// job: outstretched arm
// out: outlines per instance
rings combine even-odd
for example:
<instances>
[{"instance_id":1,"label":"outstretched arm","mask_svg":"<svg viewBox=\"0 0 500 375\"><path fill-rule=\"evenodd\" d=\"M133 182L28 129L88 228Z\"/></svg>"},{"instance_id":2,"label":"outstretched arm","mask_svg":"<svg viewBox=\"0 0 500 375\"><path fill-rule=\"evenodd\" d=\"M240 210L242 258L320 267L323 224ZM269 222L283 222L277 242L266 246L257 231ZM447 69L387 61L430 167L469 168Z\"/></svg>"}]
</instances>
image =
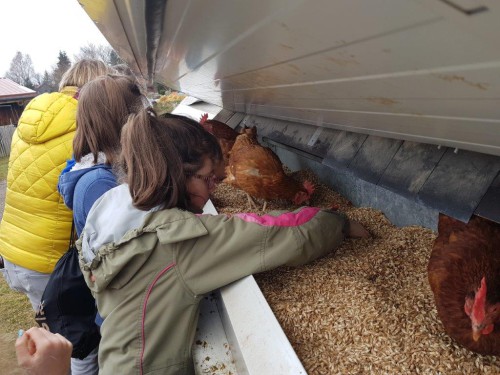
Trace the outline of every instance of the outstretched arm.
<instances>
[{"instance_id":1,"label":"outstretched arm","mask_svg":"<svg viewBox=\"0 0 500 375\"><path fill-rule=\"evenodd\" d=\"M194 295L204 294L250 274L266 271L282 265L295 266L307 263L336 249L342 243L344 236L342 232L346 218L338 213L313 207L303 207L295 211L270 213L264 215L248 214L236 214L231 217L224 217L224 215L201 215L200 219L210 234L197 238L192 250L179 249L176 253L176 266L185 283Z\"/></svg>"}]
</instances>

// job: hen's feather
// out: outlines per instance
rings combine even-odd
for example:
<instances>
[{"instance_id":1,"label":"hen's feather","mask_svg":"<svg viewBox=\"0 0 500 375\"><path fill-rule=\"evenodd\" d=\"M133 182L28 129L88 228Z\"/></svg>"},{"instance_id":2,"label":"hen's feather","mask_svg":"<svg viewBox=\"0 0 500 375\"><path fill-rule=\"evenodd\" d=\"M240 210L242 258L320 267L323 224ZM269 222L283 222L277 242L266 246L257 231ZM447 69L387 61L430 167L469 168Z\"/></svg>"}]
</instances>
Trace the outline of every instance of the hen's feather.
<instances>
[{"instance_id":1,"label":"hen's feather","mask_svg":"<svg viewBox=\"0 0 500 375\"><path fill-rule=\"evenodd\" d=\"M464 307L466 296L473 296L480 286L482 277L485 277L488 287L486 299L487 304L492 305L500 302L500 225L479 217L474 217L466 224L445 215L440 214L438 228L438 236L434 244L428 267L428 279L435 298L437 311L447 334L467 349L483 354L500 355L500 320L496 321L493 332L481 336L478 341L474 341L472 336L471 319L465 312Z\"/></svg>"},{"instance_id":2,"label":"hen's feather","mask_svg":"<svg viewBox=\"0 0 500 375\"><path fill-rule=\"evenodd\" d=\"M241 189L254 198L258 198L266 200L283 199L293 202L298 192L303 192L305 198L311 195L313 190L312 186L308 185L309 191L298 182L286 175L279 157L269 148L261 146L257 140L255 128L245 128L237 138L232 149L229 160L229 164L226 170L227 177L225 182L237 187Z\"/></svg>"},{"instance_id":3,"label":"hen's feather","mask_svg":"<svg viewBox=\"0 0 500 375\"><path fill-rule=\"evenodd\" d=\"M229 159L229 155L232 148L238 135L236 131L228 125L216 120L208 120L208 114L204 114L200 119L200 123L205 129L216 137L222 150L224 165L227 166Z\"/></svg>"}]
</instances>

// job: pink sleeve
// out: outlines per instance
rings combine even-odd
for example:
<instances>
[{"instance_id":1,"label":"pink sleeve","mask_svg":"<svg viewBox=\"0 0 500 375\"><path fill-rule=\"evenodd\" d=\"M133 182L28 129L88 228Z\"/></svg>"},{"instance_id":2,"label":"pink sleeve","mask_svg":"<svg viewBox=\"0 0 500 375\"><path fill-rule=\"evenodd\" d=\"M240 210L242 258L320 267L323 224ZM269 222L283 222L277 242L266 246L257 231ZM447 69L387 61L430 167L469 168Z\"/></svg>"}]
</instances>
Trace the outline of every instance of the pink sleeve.
<instances>
[{"instance_id":1,"label":"pink sleeve","mask_svg":"<svg viewBox=\"0 0 500 375\"><path fill-rule=\"evenodd\" d=\"M262 215L262 216L252 213L243 213L234 215L234 216L243 220L249 222L255 223L264 226L277 226L286 227L299 226L304 224L312 219L321 209L316 207L305 207L296 212L288 212L281 214L277 216L267 215Z\"/></svg>"}]
</instances>

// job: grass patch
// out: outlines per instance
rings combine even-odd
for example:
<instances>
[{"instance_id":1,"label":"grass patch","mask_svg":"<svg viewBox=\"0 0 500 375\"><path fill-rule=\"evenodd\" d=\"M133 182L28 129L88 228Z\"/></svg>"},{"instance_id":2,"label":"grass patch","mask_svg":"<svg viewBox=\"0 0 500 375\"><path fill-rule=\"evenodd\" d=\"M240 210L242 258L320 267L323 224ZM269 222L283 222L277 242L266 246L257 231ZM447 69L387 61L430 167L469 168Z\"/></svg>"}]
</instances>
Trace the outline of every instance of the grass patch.
<instances>
[{"instance_id":1,"label":"grass patch","mask_svg":"<svg viewBox=\"0 0 500 375\"><path fill-rule=\"evenodd\" d=\"M6 180L7 178L8 164L9 158L8 156L6 157L0 158L0 181L2 180Z\"/></svg>"},{"instance_id":2,"label":"grass patch","mask_svg":"<svg viewBox=\"0 0 500 375\"><path fill-rule=\"evenodd\" d=\"M19 329L27 329L35 325L36 323L34 319L34 312L26 295L22 293L16 292L10 289L3 277L0 277L0 293L2 301L0 305L0 332L7 333L11 332L15 335Z\"/></svg>"},{"instance_id":3,"label":"grass patch","mask_svg":"<svg viewBox=\"0 0 500 375\"><path fill-rule=\"evenodd\" d=\"M0 309L0 358L2 358L2 368L5 370L9 369L9 374L24 374L17 366L17 362L14 345L17 335L18 330L22 329L26 330L33 326L37 326L34 317L34 312L28 299L24 294L16 292L10 289L3 277L0 276L0 294L1 298Z\"/></svg>"}]
</instances>

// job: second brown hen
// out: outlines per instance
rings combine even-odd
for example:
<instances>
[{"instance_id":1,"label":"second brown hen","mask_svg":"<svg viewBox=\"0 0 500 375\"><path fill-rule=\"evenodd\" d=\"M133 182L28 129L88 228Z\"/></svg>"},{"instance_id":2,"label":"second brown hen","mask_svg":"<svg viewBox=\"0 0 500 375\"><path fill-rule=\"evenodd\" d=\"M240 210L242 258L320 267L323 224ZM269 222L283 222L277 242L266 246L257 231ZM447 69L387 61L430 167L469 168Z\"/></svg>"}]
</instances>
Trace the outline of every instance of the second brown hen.
<instances>
[{"instance_id":1,"label":"second brown hen","mask_svg":"<svg viewBox=\"0 0 500 375\"><path fill-rule=\"evenodd\" d=\"M284 171L283 166L279 158L271 149L262 146L258 143L255 128L245 128L237 138L235 142L229 158L229 164L226 168L226 178L224 182L239 188L247 193L249 203L255 207L252 197L262 199L265 201L263 209L264 211L269 200L281 199L290 201L297 205L307 202L314 191L314 187L308 180L302 184L288 176Z\"/></svg>"},{"instance_id":2,"label":"second brown hen","mask_svg":"<svg viewBox=\"0 0 500 375\"><path fill-rule=\"evenodd\" d=\"M205 113L200 119L200 123L205 129L216 137L221 147L225 165L228 165L229 154L235 142L236 138L239 134L235 130L226 124L216 120L208 120L208 114Z\"/></svg>"},{"instance_id":3,"label":"second brown hen","mask_svg":"<svg viewBox=\"0 0 500 375\"><path fill-rule=\"evenodd\" d=\"M437 311L447 334L467 349L483 354L500 355L500 225L477 216L472 217L467 224L440 213L438 227L438 236L435 242L428 266L428 274L429 282L435 298Z\"/></svg>"}]
</instances>

